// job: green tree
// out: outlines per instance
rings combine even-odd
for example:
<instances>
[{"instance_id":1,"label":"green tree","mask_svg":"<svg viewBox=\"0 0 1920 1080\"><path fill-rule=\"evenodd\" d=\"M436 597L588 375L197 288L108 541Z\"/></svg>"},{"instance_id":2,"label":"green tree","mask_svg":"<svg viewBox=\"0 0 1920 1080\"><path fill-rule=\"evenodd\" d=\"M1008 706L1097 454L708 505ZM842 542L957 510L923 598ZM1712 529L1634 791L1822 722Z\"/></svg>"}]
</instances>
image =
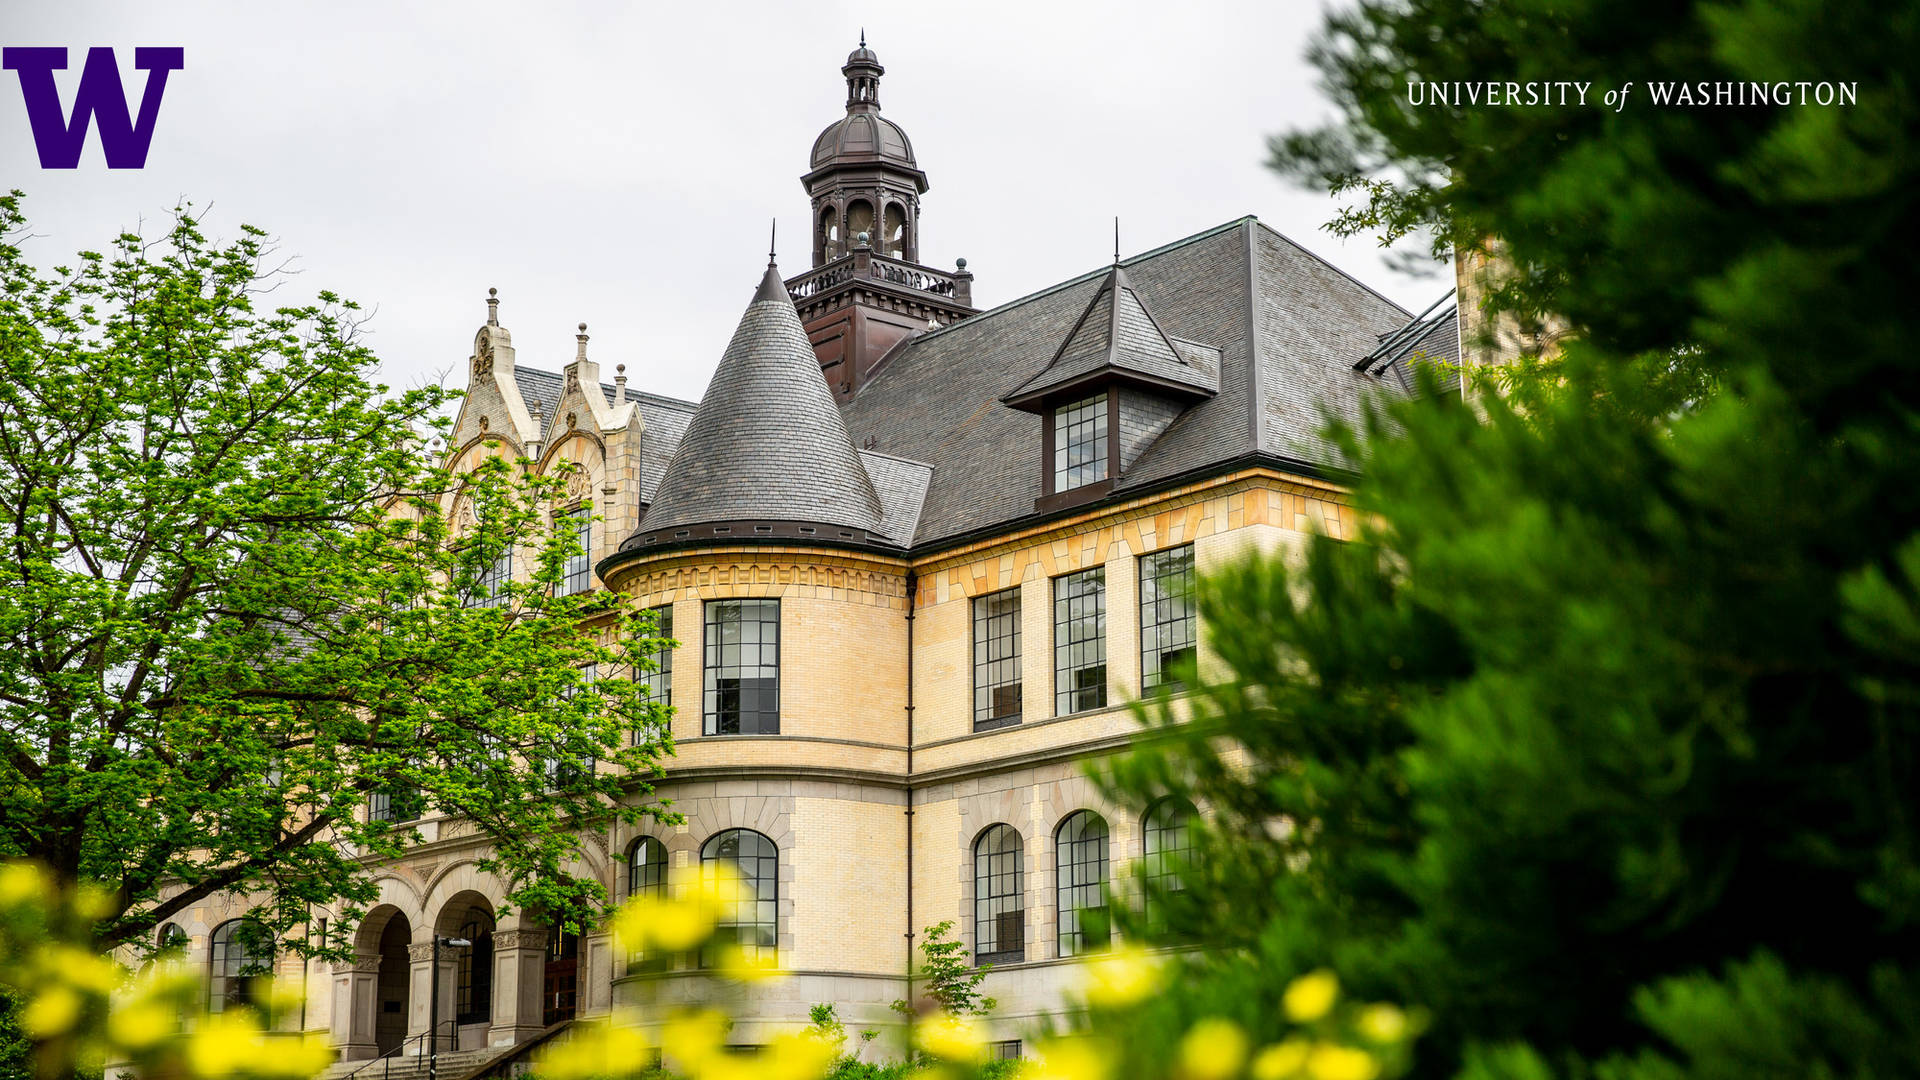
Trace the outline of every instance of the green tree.
<instances>
[{"instance_id":1,"label":"green tree","mask_svg":"<svg viewBox=\"0 0 1920 1080\"><path fill-rule=\"evenodd\" d=\"M1212 1011L1268 1033L1287 978L1325 964L1359 995L1429 1007L1417 1068L1423 1077L1920 1075L1920 862L1914 826L1920 819L1920 367L1912 359L1920 150L1920 10L1890 2L1563 5L1532 0L1371 0L1333 18L1315 54L1344 118L1331 127L1275 140L1284 169L1363 196L1334 228L1394 236L1431 228L1441 248L1503 241L1512 269L1491 303L1512 314L1561 313L1577 336L1548 379L1524 379L1471 410L1445 399L1387 405L1336 438L1363 468L1354 493L1368 527L1362 543L1311 542L1301 563L1250 562L1202 585L1203 620L1226 675L1193 694L1190 726L1151 707L1156 746L1116 766L1108 781L1135 804L1171 789L1212 810L1173 913L1186 931L1231 948L1182 958L1181 991L1121 1033L1149 1074L1185 1018ZM1857 82L1852 107L1656 108L1647 99L1647 79ZM1586 108L1410 107L1405 87L1410 80L1593 80ZM1636 86L1619 112L1591 98L1630 79Z\"/></svg>"},{"instance_id":2,"label":"green tree","mask_svg":"<svg viewBox=\"0 0 1920 1080\"><path fill-rule=\"evenodd\" d=\"M565 478L535 477L499 459L461 478L439 469L427 444L451 395L433 386L393 393L378 383L356 305L327 291L308 303L281 302L265 236L249 227L232 243L211 243L185 207L160 238L120 235L108 249L43 273L20 250L26 224L17 191L0 206L0 509L7 523L0 588L0 856L35 859L64 881L101 883L114 898L96 927L96 946L149 948L169 917L218 893L257 896L253 919L294 950L340 951L353 919L336 919L326 942L307 934L313 906L369 902L368 864L400 855L419 835L404 818L428 808L469 821L487 835L510 901L574 923L592 919L605 899L596 883L568 870L581 833L660 812L647 782L670 747L665 714L626 677L658 646L648 623L607 594L557 595L573 534L549 525L550 501ZM490 588L489 568L512 548L528 579ZM475 511L464 529L449 518L456 491ZM366 813L376 793L393 812Z\"/></svg>"}]
</instances>

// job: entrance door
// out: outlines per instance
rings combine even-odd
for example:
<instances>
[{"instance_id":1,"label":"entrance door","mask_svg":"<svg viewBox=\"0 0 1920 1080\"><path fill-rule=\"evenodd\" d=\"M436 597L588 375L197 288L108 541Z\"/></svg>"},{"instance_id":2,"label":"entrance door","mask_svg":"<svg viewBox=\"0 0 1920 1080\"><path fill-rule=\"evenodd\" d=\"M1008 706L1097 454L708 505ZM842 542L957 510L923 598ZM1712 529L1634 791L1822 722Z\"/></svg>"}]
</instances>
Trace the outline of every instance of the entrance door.
<instances>
[{"instance_id":1,"label":"entrance door","mask_svg":"<svg viewBox=\"0 0 1920 1080\"><path fill-rule=\"evenodd\" d=\"M543 1024L550 1025L574 1018L577 1006L579 938L557 926L550 928L544 978L543 999Z\"/></svg>"}]
</instances>

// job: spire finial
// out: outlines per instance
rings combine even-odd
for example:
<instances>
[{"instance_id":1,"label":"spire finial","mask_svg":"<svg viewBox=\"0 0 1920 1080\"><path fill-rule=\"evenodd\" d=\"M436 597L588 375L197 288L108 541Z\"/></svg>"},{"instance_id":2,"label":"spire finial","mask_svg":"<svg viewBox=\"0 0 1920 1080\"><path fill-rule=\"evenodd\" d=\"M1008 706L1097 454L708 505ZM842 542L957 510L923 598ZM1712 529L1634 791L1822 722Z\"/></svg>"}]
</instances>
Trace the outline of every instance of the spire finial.
<instances>
[{"instance_id":1,"label":"spire finial","mask_svg":"<svg viewBox=\"0 0 1920 1080\"><path fill-rule=\"evenodd\" d=\"M860 37L859 44L863 49L866 45L864 27L862 27L860 31Z\"/></svg>"},{"instance_id":2,"label":"spire finial","mask_svg":"<svg viewBox=\"0 0 1920 1080\"><path fill-rule=\"evenodd\" d=\"M585 360L587 351L587 344L589 337L587 333L587 325L584 321L578 324L576 360Z\"/></svg>"},{"instance_id":3,"label":"spire finial","mask_svg":"<svg viewBox=\"0 0 1920 1080\"><path fill-rule=\"evenodd\" d=\"M1114 218L1114 264L1117 266L1120 262L1120 233L1119 218L1117 214Z\"/></svg>"},{"instance_id":4,"label":"spire finial","mask_svg":"<svg viewBox=\"0 0 1920 1080\"><path fill-rule=\"evenodd\" d=\"M777 260L777 216L771 220L770 235L769 267L775 266Z\"/></svg>"},{"instance_id":5,"label":"spire finial","mask_svg":"<svg viewBox=\"0 0 1920 1080\"><path fill-rule=\"evenodd\" d=\"M490 287L488 291L489 297L487 301L488 311L487 325L498 326L497 311L499 302L497 298L498 289Z\"/></svg>"}]
</instances>

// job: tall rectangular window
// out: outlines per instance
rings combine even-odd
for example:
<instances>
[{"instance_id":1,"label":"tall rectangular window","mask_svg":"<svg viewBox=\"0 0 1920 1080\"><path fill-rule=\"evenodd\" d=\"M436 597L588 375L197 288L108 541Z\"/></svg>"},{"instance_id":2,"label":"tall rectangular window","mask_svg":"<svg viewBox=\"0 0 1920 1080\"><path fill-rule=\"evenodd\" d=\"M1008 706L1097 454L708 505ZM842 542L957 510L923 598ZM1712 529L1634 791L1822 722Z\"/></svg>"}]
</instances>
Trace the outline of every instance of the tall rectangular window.
<instances>
[{"instance_id":1,"label":"tall rectangular window","mask_svg":"<svg viewBox=\"0 0 1920 1080\"><path fill-rule=\"evenodd\" d=\"M1022 687L1020 661L1020 596L1017 588L975 598L972 602L974 694L974 730L985 730L1017 723L1021 718Z\"/></svg>"},{"instance_id":2,"label":"tall rectangular window","mask_svg":"<svg viewBox=\"0 0 1920 1080\"><path fill-rule=\"evenodd\" d=\"M513 551L510 544L495 560L489 568L477 577L475 591L465 598L464 606L497 606L506 602L508 598L504 590L505 585L513 579Z\"/></svg>"},{"instance_id":3,"label":"tall rectangular window","mask_svg":"<svg viewBox=\"0 0 1920 1080\"><path fill-rule=\"evenodd\" d=\"M1104 568L1097 567L1054 579L1055 714L1061 715L1104 707L1107 700L1107 675Z\"/></svg>"},{"instance_id":4,"label":"tall rectangular window","mask_svg":"<svg viewBox=\"0 0 1920 1080\"><path fill-rule=\"evenodd\" d=\"M1053 491L1062 492L1106 479L1108 474L1108 414L1107 395L1103 393L1057 408L1053 415Z\"/></svg>"},{"instance_id":5,"label":"tall rectangular window","mask_svg":"<svg viewBox=\"0 0 1920 1080\"><path fill-rule=\"evenodd\" d=\"M560 590L560 595L570 595L590 589L592 565L592 515L589 508L581 507L562 516L555 524L562 528L570 527L574 532L579 550L567 558Z\"/></svg>"},{"instance_id":6,"label":"tall rectangular window","mask_svg":"<svg viewBox=\"0 0 1920 1080\"><path fill-rule=\"evenodd\" d=\"M1180 687L1170 669L1192 655L1196 644L1197 622L1194 594L1193 546L1186 545L1141 556L1140 562L1141 637L1142 649L1142 689L1148 692L1162 686Z\"/></svg>"},{"instance_id":7,"label":"tall rectangular window","mask_svg":"<svg viewBox=\"0 0 1920 1080\"><path fill-rule=\"evenodd\" d=\"M673 648L664 644L651 655L655 666L651 672L636 672L636 681L640 683L649 700L665 706L672 706L672 690ZM663 605L652 609L656 619L655 636L664 639L671 639L673 635L672 605Z\"/></svg>"},{"instance_id":8,"label":"tall rectangular window","mask_svg":"<svg viewBox=\"0 0 1920 1080\"><path fill-rule=\"evenodd\" d=\"M777 599L706 601L704 646L705 670L703 733L708 735L777 734L779 729L778 687L780 604Z\"/></svg>"},{"instance_id":9,"label":"tall rectangular window","mask_svg":"<svg viewBox=\"0 0 1920 1080\"><path fill-rule=\"evenodd\" d=\"M591 752L571 756L559 748L553 748L543 755L549 786L556 789L577 784L584 778L592 776L596 770L598 756ZM582 686L589 686L598 679L597 664L588 664L578 670ZM577 692L575 688L567 688L562 695L565 699L571 700Z\"/></svg>"}]
</instances>

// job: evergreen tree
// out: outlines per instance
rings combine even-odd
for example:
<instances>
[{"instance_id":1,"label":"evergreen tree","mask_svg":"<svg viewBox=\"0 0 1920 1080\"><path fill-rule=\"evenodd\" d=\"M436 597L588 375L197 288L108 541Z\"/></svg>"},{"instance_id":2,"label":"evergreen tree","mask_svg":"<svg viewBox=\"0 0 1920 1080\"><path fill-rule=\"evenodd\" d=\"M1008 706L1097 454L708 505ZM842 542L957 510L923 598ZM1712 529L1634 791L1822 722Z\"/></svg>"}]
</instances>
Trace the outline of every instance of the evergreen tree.
<instances>
[{"instance_id":1,"label":"evergreen tree","mask_svg":"<svg viewBox=\"0 0 1920 1080\"><path fill-rule=\"evenodd\" d=\"M1183 956L1180 988L1119 1034L1149 1074L1188 1019L1213 1012L1272 1034L1288 978L1327 965L1357 994L1428 1009L1418 1076L1920 1076L1920 776L1920 366L1911 355L1920 161L1920 12L1905 3L1563 4L1529 0L1371 0L1333 19L1315 55L1345 116L1334 127L1275 140L1284 169L1364 196L1334 227L1396 236L1431 228L1441 247L1502 244L1514 270L1491 303L1510 314L1562 314L1576 336L1561 358L1466 408L1444 397L1378 407L1359 429L1333 432L1361 469L1354 496L1369 524L1361 542L1313 541L1297 564L1252 561L1202 585L1203 626L1225 674L1192 695L1190 724L1153 705L1154 746L1115 767L1108 782L1138 806L1171 789L1212 812L1170 910L1176 929L1231 948ZM1856 106L1660 109L1646 100L1646 79L1857 81ZM1586 108L1411 108L1406 83L1412 80L1594 80ZM1618 112L1597 98L1635 80Z\"/></svg>"}]
</instances>

